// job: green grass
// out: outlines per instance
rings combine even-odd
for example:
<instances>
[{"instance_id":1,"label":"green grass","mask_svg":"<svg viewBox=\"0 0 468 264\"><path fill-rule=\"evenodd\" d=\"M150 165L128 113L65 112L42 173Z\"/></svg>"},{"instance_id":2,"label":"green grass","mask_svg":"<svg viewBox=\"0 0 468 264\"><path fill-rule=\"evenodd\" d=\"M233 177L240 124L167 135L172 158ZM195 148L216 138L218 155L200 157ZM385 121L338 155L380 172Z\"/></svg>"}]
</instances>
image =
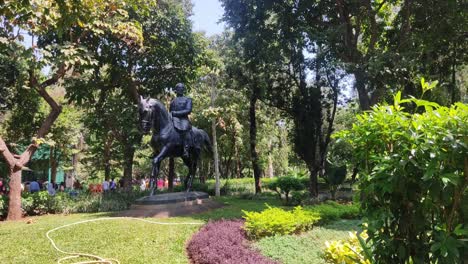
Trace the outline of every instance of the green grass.
<instances>
[{"instance_id":1,"label":"green grass","mask_svg":"<svg viewBox=\"0 0 468 264\"><path fill-rule=\"evenodd\" d=\"M264 255L279 261L284 264L296 264L309 263L317 264L326 263L322 257L322 253L325 247L325 241L344 239L348 237L348 232L358 229L359 220L339 220L320 227L316 227L310 231L309 231L298 236L292 235L279 236L264 238L254 244L257 249Z\"/></svg>"},{"instance_id":2,"label":"green grass","mask_svg":"<svg viewBox=\"0 0 468 264\"><path fill-rule=\"evenodd\" d=\"M175 226L155 225L137 221L119 219L110 221L101 221L72 226L54 232L51 236L62 250L93 254L109 258L116 258L122 263L189 263L185 251L185 244L200 226L179 225ZM93 213L95 214L49 215L25 218L32 219L32 223L27 225L26 221L10 222L0 222L0 234L2 249L0 253L0 263L4 264L11 263L57 263L57 259L67 256L55 251L45 236L48 230L64 225L85 220L109 216L105 213ZM271 198L257 198L253 200L248 200L230 197L222 197L215 200L226 203L225 207L201 214L184 217L180 217L164 219L149 219L154 221L169 222L206 222L210 220L239 218L243 215L242 210L253 211L260 211L266 208L265 202L272 206L279 206L281 202ZM261 240L258 245L266 245L267 240ZM323 229L325 233L334 231L330 229ZM316 227L311 233L322 229ZM306 251L314 251L310 246ZM283 248L280 240L278 246ZM329 237L336 237L334 233ZM269 248L273 249L272 244ZM322 233L321 237L325 237Z\"/></svg>"}]
</instances>

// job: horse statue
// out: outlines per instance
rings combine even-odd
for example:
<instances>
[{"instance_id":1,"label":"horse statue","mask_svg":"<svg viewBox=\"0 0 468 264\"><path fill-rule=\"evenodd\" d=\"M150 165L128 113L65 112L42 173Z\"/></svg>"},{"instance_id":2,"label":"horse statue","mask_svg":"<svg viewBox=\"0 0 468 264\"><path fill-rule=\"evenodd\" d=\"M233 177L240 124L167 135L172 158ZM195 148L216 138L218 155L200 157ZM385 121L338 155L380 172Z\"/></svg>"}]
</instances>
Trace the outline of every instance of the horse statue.
<instances>
[{"instance_id":1,"label":"horse statue","mask_svg":"<svg viewBox=\"0 0 468 264\"><path fill-rule=\"evenodd\" d=\"M211 153L211 142L208 135L204 130L192 127L190 132L191 136L189 147L188 156L183 156L184 148L180 134L174 127L172 117L168 112L165 106L159 101L153 98L144 98L140 96L139 105L138 103L140 127L144 134L148 134L153 129L151 144L153 151L152 171L151 178L155 181L159 173L161 161L168 157L181 157L184 163L188 168L189 172L183 183L187 192L191 191L192 183L197 170L197 166L203 147ZM157 187L155 183L151 195Z\"/></svg>"}]
</instances>

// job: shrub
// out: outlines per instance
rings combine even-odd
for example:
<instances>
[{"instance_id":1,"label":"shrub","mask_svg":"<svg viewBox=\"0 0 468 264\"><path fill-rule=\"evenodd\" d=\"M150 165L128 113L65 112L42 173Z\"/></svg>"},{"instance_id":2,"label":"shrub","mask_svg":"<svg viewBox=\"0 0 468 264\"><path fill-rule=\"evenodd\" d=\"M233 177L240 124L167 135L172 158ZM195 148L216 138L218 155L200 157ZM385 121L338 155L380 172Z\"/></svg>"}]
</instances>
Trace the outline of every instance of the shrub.
<instances>
[{"instance_id":1,"label":"shrub","mask_svg":"<svg viewBox=\"0 0 468 264\"><path fill-rule=\"evenodd\" d=\"M286 204L289 204L289 193L292 191L298 191L303 190L306 188L305 187L298 178L290 177L281 177L277 178L272 182L268 184L268 188L273 191L277 192L281 200L282 194L284 195L286 200Z\"/></svg>"},{"instance_id":2,"label":"shrub","mask_svg":"<svg viewBox=\"0 0 468 264\"><path fill-rule=\"evenodd\" d=\"M73 213L86 213L112 211L126 210L138 198L148 194L148 191L143 192L139 191L131 191L113 192L97 194L93 194L86 192L81 193L77 196L72 198L67 192L60 192L53 196L50 196L47 191L43 191L34 193L22 193L22 210L25 215L38 215L52 213L62 213L66 214ZM7 196L0 196L0 218L6 217L8 209L8 200Z\"/></svg>"},{"instance_id":3,"label":"shrub","mask_svg":"<svg viewBox=\"0 0 468 264\"><path fill-rule=\"evenodd\" d=\"M245 232L242 228L243 222L239 220L233 221L221 220L223 221L211 222L206 225L196 234L192 238L187 245L186 249L189 257L192 263L197 264L229 263L242 264L258 263L261 264L273 264L277 262L270 260L249 248L247 244Z\"/></svg>"},{"instance_id":4,"label":"shrub","mask_svg":"<svg viewBox=\"0 0 468 264\"><path fill-rule=\"evenodd\" d=\"M327 162L325 168L325 172L323 177L329 186L331 194L332 200L336 200L336 193L340 185L345 181L347 172L346 165L338 166L334 164Z\"/></svg>"},{"instance_id":5,"label":"shrub","mask_svg":"<svg viewBox=\"0 0 468 264\"><path fill-rule=\"evenodd\" d=\"M6 217L7 216L8 206L8 197L5 195L0 195L0 219L2 219Z\"/></svg>"},{"instance_id":6,"label":"shrub","mask_svg":"<svg viewBox=\"0 0 468 264\"><path fill-rule=\"evenodd\" d=\"M312 228L313 224L317 222L320 218L317 214L305 211L300 206L296 207L291 211L287 211L280 208L269 207L267 204L268 208L261 212L250 212L244 211L246 221L245 225L245 229L249 238L254 239L258 239L264 237L278 235L284 235L303 232Z\"/></svg>"},{"instance_id":7,"label":"shrub","mask_svg":"<svg viewBox=\"0 0 468 264\"><path fill-rule=\"evenodd\" d=\"M371 111L359 115L356 123L351 130L340 132L339 136L352 144L355 159L360 161L359 166L360 175L359 186L362 199L361 203L363 214L368 220L368 234L373 247L373 252L382 263L405 263L411 260L415 263L461 263L460 253L467 237L466 224L463 220L461 204L468 181L467 173L468 169L468 104L457 103L447 108L435 103L419 99L401 99L401 93L396 93L393 105L383 105L374 107ZM422 80L423 93L435 86ZM404 106L414 109L414 113L404 112Z\"/></svg>"},{"instance_id":8,"label":"shrub","mask_svg":"<svg viewBox=\"0 0 468 264\"><path fill-rule=\"evenodd\" d=\"M328 201L319 205L309 206L305 207L305 210L316 215L320 216L321 222L324 223L344 218L345 219L356 219L359 215L359 204L340 204L336 202L332 201Z\"/></svg>"},{"instance_id":9,"label":"shrub","mask_svg":"<svg viewBox=\"0 0 468 264\"><path fill-rule=\"evenodd\" d=\"M352 233L350 231L350 238L347 240L337 240L329 242L327 240L325 243L326 247L324 253L324 258L328 263L339 264L371 264L371 257L367 249L367 245L365 245L364 239L367 239L367 234L364 232L358 235L356 232Z\"/></svg>"},{"instance_id":10,"label":"shrub","mask_svg":"<svg viewBox=\"0 0 468 264\"><path fill-rule=\"evenodd\" d=\"M307 191L292 191L291 194L291 204L296 205L303 205L305 201L309 198L309 192Z\"/></svg>"}]
</instances>

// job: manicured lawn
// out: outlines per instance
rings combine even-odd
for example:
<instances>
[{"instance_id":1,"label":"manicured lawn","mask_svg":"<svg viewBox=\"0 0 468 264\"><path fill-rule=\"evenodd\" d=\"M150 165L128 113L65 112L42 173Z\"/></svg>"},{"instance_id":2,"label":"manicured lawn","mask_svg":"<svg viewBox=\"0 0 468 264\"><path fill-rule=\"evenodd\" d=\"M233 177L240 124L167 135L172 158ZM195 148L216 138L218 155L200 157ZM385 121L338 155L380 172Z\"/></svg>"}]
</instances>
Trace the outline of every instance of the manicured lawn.
<instances>
[{"instance_id":1,"label":"manicured lawn","mask_svg":"<svg viewBox=\"0 0 468 264\"><path fill-rule=\"evenodd\" d=\"M51 236L62 250L75 252L88 253L109 258L116 258L122 263L188 263L185 248L186 241L202 226L186 225L159 225L124 219L118 219L109 221L101 221L72 226L54 232ZM0 222L0 235L2 247L0 254L0 263L56 263L59 258L66 256L54 250L44 234L49 230L67 224L90 219L109 216L110 215L103 213L95 214L76 214L67 216L53 215L25 218L33 220L29 225L26 221L12 222ZM279 206L280 202L272 199L262 200L246 200L229 197L223 197L217 200L226 203L225 207L205 213L188 217L181 217L165 219L148 219L154 221L179 223L186 222L197 222L204 223L210 220L239 218L243 215L242 210L255 211L260 211L266 208L265 202L273 206ZM313 240L317 239L317 249L326 237L330 239L339 238L338 236L346 236L347 231L339 231L329 227L322 228L318 227L291 244L303 251L307 250L313 252L315 247L310 246ZM273 246L274 240L265 239L257 243L263 252L271 255L267 249L277 250L287 246L283 240L278 241L277 249ZM352 224L339 227L352 229L356 222L348 222ZM295 255L288 250L286 256ZM291 263L305 263L303 262L287 262Z\"/></svg>"}]
</instances>

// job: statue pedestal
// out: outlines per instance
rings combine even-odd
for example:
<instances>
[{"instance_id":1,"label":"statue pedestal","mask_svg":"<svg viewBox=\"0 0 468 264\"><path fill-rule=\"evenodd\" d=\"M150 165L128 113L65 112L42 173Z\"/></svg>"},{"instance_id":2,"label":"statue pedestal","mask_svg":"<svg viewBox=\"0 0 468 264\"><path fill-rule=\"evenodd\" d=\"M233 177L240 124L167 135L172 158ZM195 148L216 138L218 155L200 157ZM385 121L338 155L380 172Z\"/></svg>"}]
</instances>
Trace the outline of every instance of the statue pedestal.
<instances>
[{"instance_id":1,"label":"statue pedestal","mask_svg":"<svg viewBox=\"0 0 468 264\"><path fill-rule=\"evenodd\" d=\"M134 217L151 217L162 218L178 216L183 216L200 213L210 210L222 207L224 205L209 198L209 194L202 192L179 192L175 193L167 193L150 196L146 196L136 200L129 210L119 213L119 216Z\"/></svg>"},{"instance_id":2,"label":"statue pedestal","mask_svg":"<svg viewBox=\"0 0 468 264\"><path fill-rule=\"evenodd\" d=\"M148 205L169 204L201 200L210 198L208 194L203 192L199 192L195 191L196 192L181 192L169 193L159 194L151 196L147 196L140 198L135 201L135 204L140 205Z\"/></svg>"}]
</instances>

